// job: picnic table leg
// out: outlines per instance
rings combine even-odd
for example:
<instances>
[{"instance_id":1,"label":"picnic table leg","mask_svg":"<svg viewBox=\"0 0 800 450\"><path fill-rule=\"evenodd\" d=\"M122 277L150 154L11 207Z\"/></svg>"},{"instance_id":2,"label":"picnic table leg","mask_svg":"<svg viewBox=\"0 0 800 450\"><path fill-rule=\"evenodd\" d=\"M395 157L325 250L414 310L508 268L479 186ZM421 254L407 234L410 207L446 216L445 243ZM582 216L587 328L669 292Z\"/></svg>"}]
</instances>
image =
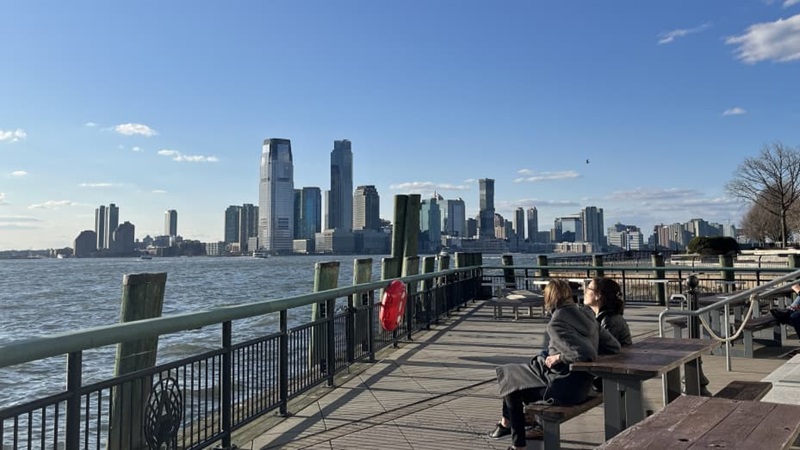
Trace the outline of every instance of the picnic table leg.
<instances>
[{"instance_id":1,"label":"picnic table leg","mask_svg":"<svg viewBox=\"0 0 800 450\"><path fill-rule=\"evenodd\" d=\"M606 440L610 439L624 430L625 415L624 404L624 397L625 393L624 389L620 386L616 380L612 380L608 378L603 378L603 394L604 408L605 430L605 436Z\"/></svg>"},{"instance_id":2,"label":"picnic table leg","mask_svg":"<svg viewBox=\"0 0 800 450\"><path fill-rule=\"evenodd\" d=\"M643 400L643 383L641 379L637 378L625 378L620 380L620 384L625 390L624 400L625 404L626 419L625 424L627 428L639 422L645 418L645 414Z\"/></svg>"},{"instance_id":3,"label":"picnic table leg","mask_svg":"<svg viewBox=\"0 0 800 450\"><path fill-rule=\"evenodd\" d=\"M699 358L684 363L686 394L693 395L700 395L700 373Z\"/></svg>"},{"instance_id":4,"label":"picnic table leg","mask_svg":"<svg viewBox=\"0 0 800 450\"><path fill-rule=\"evenodd\" d=\"M664 399L664 406L681 396L681 389L680 368L678 367L671 370L665 374L663 380L665 396Z\"/></svg>"}]
</instances>

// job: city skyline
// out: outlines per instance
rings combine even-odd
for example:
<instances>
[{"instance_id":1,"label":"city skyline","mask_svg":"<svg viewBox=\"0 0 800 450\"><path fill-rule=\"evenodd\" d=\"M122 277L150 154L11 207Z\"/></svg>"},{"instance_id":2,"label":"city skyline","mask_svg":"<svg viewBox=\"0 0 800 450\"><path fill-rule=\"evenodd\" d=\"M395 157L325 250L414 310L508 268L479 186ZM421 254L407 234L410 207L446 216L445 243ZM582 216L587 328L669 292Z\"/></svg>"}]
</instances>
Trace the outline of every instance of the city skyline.
<instances>
[{"instance_id":1,"label":"city skyline","mask_svg":"<svg viewBox=\"0 0 800 450\"><path fill-rule=\"evenodd\" d=\"M592 3L545 4L511 0L502 6L468 0L374 5L359 1L310 4L243 2L236 8L190 3L145 1L130 9L98 2L34 4L13 0L4 9L10 19L0 31L0 38L16 44L7 50L0 76L0 250L67 247L82 230L92 230L98 204L124 207L121 217L135 224L137 237L162 234L165 210L180 212L180 235L206 242L224 241L224 211L229 205L258 204L260 141L274 135L292 140L295 188L329 186L331 141L346 139L353 145L352 187L373 185L380 194L380 217L391 221L394 195L414 193L464 199L467 219L479 214L479 179L495 179L495 211L512 220L517 208L536 208L540 231L550 227L554 219L593 205L604 208L605 223L635 224L648 235L656 224L684 223L694 218L738 226L745 207L725 194L724 187L739 164L776 140L794 147L800 144L800 95L794 87L800 58L800 1L747 0L694 3L619 1L611 8Z\"/></svg>"}]
</instances>

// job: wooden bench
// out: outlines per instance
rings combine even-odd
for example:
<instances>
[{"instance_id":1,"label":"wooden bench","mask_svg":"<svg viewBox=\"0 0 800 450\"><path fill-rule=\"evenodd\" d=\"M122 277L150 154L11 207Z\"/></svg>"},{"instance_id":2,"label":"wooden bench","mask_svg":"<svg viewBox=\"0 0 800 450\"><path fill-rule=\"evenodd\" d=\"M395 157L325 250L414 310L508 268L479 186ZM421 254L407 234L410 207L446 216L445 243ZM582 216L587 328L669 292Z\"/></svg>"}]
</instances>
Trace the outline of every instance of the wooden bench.
<instances>
[{"instance_id":1,"label":"wooden bench","mask_svg":"<svg viewBox=\"0 0 800 450\"><path fill-rule=\"evenodd\" d=\"M770 314L762 316L756 317L751 317L743 329L741 337L743 340L743 356L751 358L753 357L754 349L754 333L758 331L770 328L774 328L780 326L774 316ZM774 333L774 341L778 343L778 345L782 345L781 332L779 329ZM735 321L734 324L735 330L741 325L741 321Z\"/></svg>"},{"instance_id":2,"label":"wooden bench","mask_svg":"<svg viewBox=\"0 0 800 450\"><path fill-rule=\"evenodd\" d=\"M670 324L673 328L673 338L681 338L683 329L687 328L688 324L688 320L687 316L679 316L666 319L666 323Z\"/></svg>"},{"instance_id":3,"label":"wooden bench","mask_svg":"<svg viewBox=\"0 0 800 450\"><path fill-rule=\"evenodd\" d=\"M729 383L722 389L714 395L714 397L742 401L756 401L760 400L772 389L772 382L734 380Z\"/></svg>"},{"instance_id":4,"label":"wooden bench","mask_svg":"<svg viewBox=\"0 0 800 450\"><path fill-rule=\"evenodd\" d=\"M538 420L542 426L544 435L543 438L544 449L548 450L555 449L560 449L560 424L577 416L603 403L603 399L602 394L592 393L584 403L566 406L560 405L560 406L536 403L528 404L524 408L526 423L531 424Z\"/></svg>"},{"instance_id":5,"label":"wooden bench","mask_svg":"<svg viewBox=\"0 0 800 450\"><path fill-rule=\"evenodd\" d=\"M502 307L512 307L515 315L515 320L519 319L519 307L525 307L529 308L529 316L533 318L533 308L541 308L541 315L545 315L543 295L525 290L503 290L500 296L486 301L485 305L493 307L493 320L502 317Z\"/></svg>"}]
</instances>

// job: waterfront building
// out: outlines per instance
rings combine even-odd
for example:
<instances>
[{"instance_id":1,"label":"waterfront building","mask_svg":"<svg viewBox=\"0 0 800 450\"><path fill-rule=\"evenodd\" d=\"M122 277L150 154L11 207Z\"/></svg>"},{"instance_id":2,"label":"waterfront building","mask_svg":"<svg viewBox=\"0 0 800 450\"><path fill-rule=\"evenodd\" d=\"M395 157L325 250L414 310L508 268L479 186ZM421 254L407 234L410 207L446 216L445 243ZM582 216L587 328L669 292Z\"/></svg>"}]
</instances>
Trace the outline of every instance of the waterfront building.
<instances>
[{"instance_id":1,"label":"waterfront building","mask_svg":"<svg viewBox=\"0 0 800 450\"><path fill-rule=\"evenodd\" d=\"M171 237L175 237L178 235L177 230L177 221L178 219L176 210L167 210L165 213L165 223L164 234Z\"/></svg>"},{"instance_id":2,"label":"waterfront building","mask_svg":"<svg viewBox=\"0 0 800 450\"><path fill-rule=\"evenodd\" d=\"M78 258L81 257L91 257L97 250L97 232L90 230L83 230L73 242L74 253L74 257Z\"/></svg>"},{"instance_id":3,"label":"waterfront building","mask_svg":"<svg viewBox=\"0 0 800 450\"><path fill-rule=\"evenodd\" d=\"M105 245L106 221L106 209L105 205L101 205L95 209L95 234L96 238L95 249L98 251L103 249Z\"/></svg>"},{"instance_id":4,"label":"waterfront building","mask_svg":"<svg viewBox=\"0 0 800 450\"><path fill-rule=\"evenodd\" d=\"M204 253L208 256L219 256L223 255L226 247L228 243L226 242L209 242L207 243L203 243ZM234 244L238 246L238 243L234 243Z\"/></svg>"},{"instance_id":5,"label":"waterfront building","mask_svg":"<svg viewBox=\"0 0 800 450\"><path fill-rule=\"evenodd\" d=\"M527 238L530 243L534 243L538 241L538 212L536 207L532 207L527 210Z\"/></svg>"},{"instance_id":6,"label":"waterfront building","mask_svg":"<svg viewBox=\"0 0 800 450\"><path fill-rule=\"evenodd\" d=\"M357 187L353 196L353 230L380 230L381 226L380 221L380 197L374 185L366 185Z\"/></svg>"},{"instance_id":7,"label":"waterfront building","mask_svg":"<svg viewBox=\"0 0 800 450\"><path fill-rule=\"evenodd\" d=\"M353 209L353 175L351 142L347 140L335 140L330 159L331 187L327 201L327 229L341 229L347 231L352 231Z\"/></svg>"},{"instance_id":8,"label":"waterfront building","mask_svg":"<svg viewBox=\"0 0 800 450\"><path fill-rule=\"evenodd\" d=\"M127 221L115 227L112 238L113 246L111 249L115 254L126 255L133 254L135 249L135 226Z\"/></svg>"},{"instance_id":9,"label":"waterfront building","mask_svg":"<svg viewBox=\"0 0 800 450\"><path fill-rule=\"evenodd\" d=\"M235 205L231 205L225 209L224 230L224 242L229 244L239 242L240 232L240 222L241 206Z\"/></svg>"},{"instance_id":10,"label":"waterfront building","mask_svg":"<svg viewBox=\"0 0 800 450\"><path fill-rule=\"evenodd\" d=\"M465 236L469 238L475 238L478 234L478 220L475 218L470 218L466 220L465 227Z\"/></svg>"},{"instance_id":11,"label":"waterfront building","mask_svg":"<svg viewBox=\"0 0 800 450\"><path fill-rule=\"evenodd\" d=\"M294 239L310 239L313 243L315 234L322 231L322 191L317 187L304 187L303 189L294 189ZM312 246L310 253L314 250Z\"/></svg>"},{"instance_id":12,"label":"waterfront building","mask_svg":"<svg viewBox=\"0 0 800 450\"><path fill-rule=\"evenodd\" d=\"M119 208L112 202L105 210L106 216L104 226L104 244L103 248L108 249L113 249L114 247L113 234L119 224Z\"/></svg>"},{"instance_id":13,"label":"waterfront building","mask_svg":"<svg viewBox=\"0 0 800 450\"><path fill-rule=\"evenodd\" d=\"M225 211L224 242L231 247L230 252L234 254L242 253L247 251L250 238L257 236L258 224L258 207L251 204L243 204L242 206L234 205L229 206ZM229 244L237 244L235 249Z\"/></svg>"},{"instance_id":14,"label":"waterfront building","mask_svg":"<svg viewBox=\"0 0 800 450\"><path fill-rule=\"evenodd\" d=\"M562 223L561 218L555 218L553 227L550 232L550 242L554 242L557 243L562 241Z\"/></svg>"},{"instance_id":15,"label":"waterfront building","mask_svg":"<svg viewBox=\"0 0 800 450\"><path fill-rule=\"evenodd\" d=\"M442 198L437 193L431 198L421 200L420 209L420 230L419 243L420 251L425 252L438 252L441 246L441 212L438 201Z\"/></svg>"},{"instance_id":16,"label":"waterfront building","mask_svg":"<svg viewBox=\"0 0 800 450\"><path fill-rule=\"evenodd\" d=\"M442 234L453 237L472 237L466 233L466 210L464 200L460 198L454 199L443 200L440 205L442 216Z\"/></svg>"},{"instance_id":17,"label":"waterfront building","mask_svg":"<svg viewBox=\"0 0 800 450\"><path fill-rule=\"evenodd\" d=\"M594 244L596 248L600 249L605 242L604 231L604 226L603 209L592 206L588 206L581 210L580 214L581 230L581 236L580 240L576 235L576 241L581 241L590 242Z\"/></svg>"},{"instance_id":18,"label":"waterfront building","mask_svg":"<svg viewBox=\"0 0 800 450\"><path fill-rule=\"evenodd\" d=\"M560 218L561 228L561 242L584 242L582 219L580 215L573 215L571 216L564 216Z\"/></svg>"},{"instance_id":19,"label":"waterfront building","mask_svg":"<svg viewBox=\"0 0 800 450\"><path fill-rule=\"evenodd\" d=\"M351 254L355 253L355 237L353 232L340 229L327 229L315 234L315 249L316 253L343 254Z\"/></svg>"},{"instance_id":20,"label":"waterfront building","mask_svg":"<svg viewBox=\"0 0 800 450\"><path fill-rule=\"evenodd\" d=\"M514 236L516 248L519 249L525 239L525 212L522 207L518 207L515 211L514 220Z\"/></svg>"},{"instance_id":21,"label":"waterfront building","mask_svg":"<svg viewBox=\"0 0 800 450\"><path fill-rule=\"evenodd\" d=\"M495 231L495 219L494 196L494 179L479 179L479 218L478 229L480 238L493 238L496 236Z\"/></svg>"},{"instance_id":22,"label":"waterfront building","mask_svg":"<svg viewBox=\"0 0 800 450\"><path fill-rule=\"evenodd\" d=\"M505 239L507 238L505 230L505 225L506 219L500 214L495 212L493 222L494 230L493 237L499 239ZM479 237L484 239L484 236Z\"/></svg>"},{"instance_id":23,"label":"waterfront building","mask_svg":"<svg viewBox=\"0 0 800 450\"><path fill-rule=\"evenodd\" d=\"M293 161L290 140L286 139L273 138L264 140L260 166L259 205L259 239L260 249L270 253L291 253L293 248L294 200L293 169Z\"/></svg>"}]
</instances>

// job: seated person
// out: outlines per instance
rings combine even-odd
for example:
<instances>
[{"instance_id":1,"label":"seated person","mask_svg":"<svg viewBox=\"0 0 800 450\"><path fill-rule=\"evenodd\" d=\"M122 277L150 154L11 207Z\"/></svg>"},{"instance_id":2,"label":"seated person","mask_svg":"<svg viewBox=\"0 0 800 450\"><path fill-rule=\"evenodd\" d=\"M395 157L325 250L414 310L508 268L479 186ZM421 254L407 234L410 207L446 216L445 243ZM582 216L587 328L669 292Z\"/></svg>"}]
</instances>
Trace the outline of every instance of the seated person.
<instances>
[{"instance_id":1,"label":"seated person","mask_svg":"<svg viewBox=\"0 0 800 450\"><path fill-rule=\"evenodd\" d=\"M579 307L573 299L572 290L565 280L552 280L544 290L545 307L552 315L546 329L549 346L547 357L537 356L522 364L507 364L497 367L497 378L503 403L501 419L488 437L497 439L511 434L514 450L526 449L524 404L543 400L556 404L578 404L586 401L591 389L592 377L588 372L571 372L570 363L577 361L594 361L598 354L612 354L620 351L620 344L608 331L600 327L590 309ZM534 437L541 438L541 431Z\"/></svg>"},{"instance_id":2,"label":"seated person","mask_svg":"<svg viewBox=\"0 0 800 450\"><path fill-rule=\"evenodd\" d=\"M584 296L584 304L592 309L600 326L610 332L622 346L631 345L632 341L631 335L628 324L623 317L624 309L624 302L622 292L619 285L615 280L608 278L598 278L593 279L586 288Z\"/></svg>"},{"instance_id":3,"label":"seated person","mask_svg":"<svg viewBox=\"0 0 800 450\"><path fill-rule=\"evenodd\" d=\"M780 324L787 324L792 325L799 339L800 337L800 294L800 283L792 285L791 289L795 294L795 298L794 300L787 309L775 309L769 310Z\"/></svg>"}]
</instances>

